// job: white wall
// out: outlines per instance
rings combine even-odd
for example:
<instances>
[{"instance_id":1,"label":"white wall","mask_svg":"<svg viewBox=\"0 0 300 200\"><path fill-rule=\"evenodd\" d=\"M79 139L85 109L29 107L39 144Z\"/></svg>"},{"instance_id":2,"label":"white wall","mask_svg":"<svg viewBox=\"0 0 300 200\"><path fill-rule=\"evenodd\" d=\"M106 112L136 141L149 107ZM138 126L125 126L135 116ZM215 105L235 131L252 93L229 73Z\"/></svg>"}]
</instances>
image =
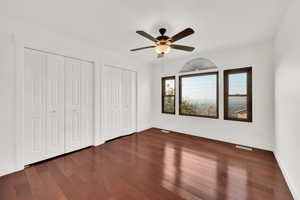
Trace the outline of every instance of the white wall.
<instances>
[{"instance_id":1,"label":"white wall","mask_svg":"<svg viewBox=\"0 0 300 200\"><path fill-rule=\"evenodd\" d=\"M84 59L95 62L96 68L96 77L100 77L101 73L101 67L105 64L128 69L136 71L138 78L138 103L137 128L139 132L150 127L150 83L149 66L144 62L135 60L126 55L124 56L113 53L84 42L77 39L54 33L44 29L29 24L25 24L1 18L0 23L1 30L0 35L0 95L1 93L0 102L0 156L1 160L0 165L0 176L23 168L20 159L22 151L22 147L16 134L23 130L16 129L16 122L21 119L20 114L16 112L22 99L16 97L18 86L20 83L20 77L16 78L16 74L23 61L22 55L24 46L47 51ZM100 121L96 123L96 144L102 142L102 136L100 130ZM100 113L100 107L96 107L96 113ZM98 100L100 101L99 95Z\"/></svg>"},{"instance_id":2,"label":"white wall","mask_svg":"<svg viewBox=\"0 0 300 200\"><path fill-rule=\"evenodd\" d=\"M274 140L274 134L273 87L272 42L262 42L260 43L236 47L229 47L224 49L202 53L198 55L194 55L187 58L172 60L165 60L153 66L152 81L152 112L153 127L156 127L185 133L203 137L234 143L270 150L273 150ZM177 102L176 115L161 114L161 76L177 75L184 64L191 59L197 57L202 57L210 59L218 65L219 69L219 95L219 105L220 115L219 119L201 118L197 117L183 116L178 115L178 78L177 81ZM230 121L223 120L223 69L237 68L242 67L248 67L253 66L253 123Z\"/></svg>"},{"instance_id":3,"label":"white wall","mask_svg":"<svg viewBox=\"0 0 300 200\"><path fill-rule=\"evenodd\" d=\"M299 125L300 107L299 109L300 101L300 36L300 11L299 13L300 5L300 1L293 1L279 30L279 32L276 38L276 43L275 47L276 51L275 89L275 107L276 117L275 121L276 137L276 143L275 154L295 199L300 199L300 162L299 158L300 152L300 136Z\"/></svg>"},{"instance_id":4,"label":"white wall","mask_svg":"<svg viewBox=\"0 0 300 200\"><path fill-rule=\"evenodd\" d=\"M14 124L15 120L15 81L14 74L15 76L14 57L14 47L10 35L6 34L0 33L0 173L7 173L14 169L15 165L15 158L16 150L15 145L16 141L15 132L15 128Z\"/></svg>"}]
</instances>

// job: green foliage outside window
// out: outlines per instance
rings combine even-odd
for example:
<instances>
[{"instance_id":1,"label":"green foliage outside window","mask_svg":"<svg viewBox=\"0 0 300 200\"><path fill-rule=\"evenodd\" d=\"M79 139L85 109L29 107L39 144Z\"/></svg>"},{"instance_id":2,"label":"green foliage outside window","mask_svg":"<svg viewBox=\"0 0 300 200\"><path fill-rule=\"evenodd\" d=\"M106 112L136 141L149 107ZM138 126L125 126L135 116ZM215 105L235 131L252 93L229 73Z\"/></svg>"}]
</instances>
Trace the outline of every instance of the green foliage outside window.
<instances>
[{"instance_id":1,"label":"green foliage outside window","mask_svg":"<svg viewBox=\"0 0 300 200\"><path fill-rule=\"evenodd\" d=\"M170 113L174 113L175 112L174 108L175 110L174 101L174 97L165 97L164 102L164 112Z\"/></svg>"},{"instance_id":2,"label":"green foliage outside window","mask_svg":"<svg viewBox=\"0 0 300 200\"><path fill-rule=\"evenodd\" d=\"M197 105L192 103L187 100L183 100L181 103L181 113L186 114L192 115L196 115L197 113Z\"/></svg>"}]
</instances>

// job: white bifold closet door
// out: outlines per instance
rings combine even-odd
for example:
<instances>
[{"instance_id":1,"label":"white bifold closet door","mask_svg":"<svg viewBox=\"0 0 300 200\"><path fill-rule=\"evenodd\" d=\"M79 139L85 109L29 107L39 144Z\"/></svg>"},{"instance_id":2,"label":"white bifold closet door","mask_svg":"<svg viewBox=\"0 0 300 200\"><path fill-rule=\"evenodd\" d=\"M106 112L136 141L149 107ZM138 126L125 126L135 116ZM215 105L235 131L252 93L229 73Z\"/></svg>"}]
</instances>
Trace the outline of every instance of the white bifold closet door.
<instances>
[{"instance_id":1,"label":"white bifold closet door","mask_svg":"<svg viewBox=\"0 0 300 200\"><path fill-rule=\"evenodd\" d=\"M66 89L65 94L65 120L66 148L66 152L70 152L76 150L92 145L93 119L93 77L93 65L90 63L84 62L74 59L67 58L65 61L65 85Z\"/></svg>"},{"instance_id":2,"label":"white bifold closet door","mask_svg":"<svg viewBox=\"0 0 300 200\"><path fill-rule=\"evenodd\" d=\"M104 66L102 73L102 79L103 83L102 88L102 108L103 112L102 121L102 126L105 140L109 140L118 137L122 135L122 123L121 106L122 106L121 102L121 98L122 94L121 91L122 71L117 68L110 67Z\"/></svg>"},{"instance_id":3,"label":"white bifold closet door","mask_svg":"<svg viewBox=\"0 0 300 200\"><path fill-rule=\"evenodd\" d=\"M122 133L126 135L129 134L134 133L136 130L136 79L136 73L132 71L124 70L122 72L122 83L121 87L122 95Z\"/></svg>"},{"instance_id":4,"label":"white bifold closet door","mask_svg":"<svg viewBox=\"0 0 300 200\"><path fill-rule=\"evenodd\" d=\"M29 50L25 50L24 81L24 146L25 144L24 153L24 158L25 164L29 164L35 162L59 155L64 153L64 61L63 57L52 55L48 55L38 52Z\"/></svg>"},{"instance_id":5,"label":"white bifold closet door","mask_svg":"<svg viewBox=\"0 0 300 200\"><path fill-rule=\"evenodd\" d=\"M102 129L104 137L104 140L109 140L115 138L133 133L136 131L136 73L132 71L122 69L108 66L104 66L102 73Z\"/></svg>"},{"instance_id":6,"label":"white bifold closet door","mask_svg":"<svg viewBox=\"0 0 300 200\"><path fill-rule=\"evenodd\" d=\"M45 53L29 49L25 49L24 56L24 134L24 164L26 165L53 157L92 145L93 125L93 93L94 89L93 78L93 64L75 59L70 59L63 56Z\"/></svg>"}]
</instances>

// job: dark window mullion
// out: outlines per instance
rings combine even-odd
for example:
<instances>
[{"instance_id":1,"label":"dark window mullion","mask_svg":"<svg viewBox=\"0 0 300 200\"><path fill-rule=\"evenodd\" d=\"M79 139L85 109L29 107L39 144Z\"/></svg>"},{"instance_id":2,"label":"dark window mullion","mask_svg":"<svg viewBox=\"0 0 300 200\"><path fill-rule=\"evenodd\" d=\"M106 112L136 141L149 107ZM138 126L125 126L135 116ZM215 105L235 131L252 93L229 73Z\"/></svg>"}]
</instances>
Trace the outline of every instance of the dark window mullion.
<instances>
[{"instance_id":1,"label":"dark window mullion","mask_svg":"<svg viewBox=\"0 0 300 200\"><path fill-rule=\"evenodd\" d=\"M165 97L175 97L175 95L162 95Z\"/></svg>"},{"instance_id":2,"label":"dark window mullion","mask_svg":"<svg viewBox=\"0 0 300 200\"><path fill-rule=\"evenodd\" d=\"M247 95L226 95L229 97L246 97L250 95L245 94Z\"/></svg>"}]
</instances>

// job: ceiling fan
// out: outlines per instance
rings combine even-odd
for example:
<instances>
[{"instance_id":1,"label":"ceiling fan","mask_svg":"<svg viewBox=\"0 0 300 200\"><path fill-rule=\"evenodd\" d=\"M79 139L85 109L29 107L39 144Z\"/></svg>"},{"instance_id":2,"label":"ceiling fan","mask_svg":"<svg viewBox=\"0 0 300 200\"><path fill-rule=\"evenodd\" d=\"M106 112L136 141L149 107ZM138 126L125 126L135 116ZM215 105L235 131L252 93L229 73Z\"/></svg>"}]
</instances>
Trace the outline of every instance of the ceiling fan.
<instances>
[{"instance_id":1,"label":"ceiling fan","mask_svg":"<svg viewBox=\"0 0 300 200\"><path fill-rule=\"evenodd\" d=\"M149 34L143 31L136 31L136 33L156 43L154 44L156 45L132 49L129 51L136 51L150 48L154 48L158 55L157 57L160 58L164 56L164 54L168 53L169 52L171 48L179 50L187 51L192 52L195 48L193 47L181 45L173 44L173 43L190 35L194 33L194 31L192 28L188 28L182 31L171 37L166 36L165 34L167 30L164 28L160 28L159 31L161 35L156 38L155 38Z\"/></svg>"}]
</instances>

